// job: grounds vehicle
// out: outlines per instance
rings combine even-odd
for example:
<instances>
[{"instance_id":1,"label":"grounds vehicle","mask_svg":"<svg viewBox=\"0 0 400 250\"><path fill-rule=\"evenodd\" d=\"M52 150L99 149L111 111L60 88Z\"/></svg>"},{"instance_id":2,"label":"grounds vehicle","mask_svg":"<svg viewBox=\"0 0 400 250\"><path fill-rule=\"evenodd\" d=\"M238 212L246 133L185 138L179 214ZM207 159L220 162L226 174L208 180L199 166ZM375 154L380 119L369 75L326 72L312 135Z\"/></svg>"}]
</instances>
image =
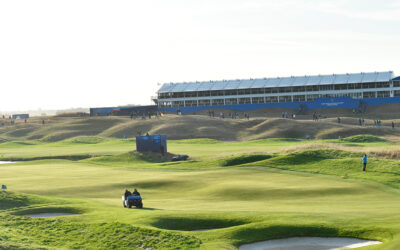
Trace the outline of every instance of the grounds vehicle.
<instances>
[{"instance_id":1,"label":"grounds vehicle","mask_svg":"<svg viewBox=\"0 0 400 250\"><path fill-rule=\"evenodd\" d=\"M127 208L125 207L132 208L130 207L134 206L138 208L142 208L143 206L142 199L140 195L132 195L125 197L126 196L122 196L123 204L124 207Z\"/></svg>"},{"instance_id":2,"label":"grounds vehicle","mask_svg":"<svg viewBox=\"0 0 400 250\"><path fill-rule=\"evenodd\" d=\"M185 161L190 157L187 155L180 155L172 157L171 161Z\"/></svg>"}]
</instances>

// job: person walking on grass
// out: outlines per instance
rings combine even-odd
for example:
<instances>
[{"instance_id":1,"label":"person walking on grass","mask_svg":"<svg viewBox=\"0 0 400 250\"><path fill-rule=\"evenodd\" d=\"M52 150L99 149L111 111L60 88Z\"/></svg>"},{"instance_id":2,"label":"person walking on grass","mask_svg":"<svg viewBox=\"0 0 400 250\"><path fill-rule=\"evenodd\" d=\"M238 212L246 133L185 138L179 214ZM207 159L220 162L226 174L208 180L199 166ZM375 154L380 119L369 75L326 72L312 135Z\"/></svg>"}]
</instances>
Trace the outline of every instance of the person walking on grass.
<instances>
[{"instance_id":1,"label":"person walking on grass","mask_svg":"<svg viewBox=\"0 0 400 250\"><path fill-rule=\"evenodd\" d=\"M367 160L367 156L365 153L362 160L363 162L363 171L366 171Z\"/></svg>"}]
</instances>

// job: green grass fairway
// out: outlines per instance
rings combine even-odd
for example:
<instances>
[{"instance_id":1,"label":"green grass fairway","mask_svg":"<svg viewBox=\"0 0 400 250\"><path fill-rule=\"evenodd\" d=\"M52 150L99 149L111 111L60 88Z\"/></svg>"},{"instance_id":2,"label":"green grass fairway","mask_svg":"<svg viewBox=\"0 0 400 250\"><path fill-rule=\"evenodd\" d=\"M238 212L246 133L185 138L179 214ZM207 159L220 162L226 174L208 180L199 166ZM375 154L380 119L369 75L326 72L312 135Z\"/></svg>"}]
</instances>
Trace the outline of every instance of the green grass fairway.
<instances>
[{"instance_id":1,"label":"green grass fairway","mask_svg":"<svg viewBox=\"0 0 400 250\"><path fill-rule=\"evenodd\" d=\"M381 240L384 244L363 248L368 249L400 249L400 162L396 155L399 143L365 136L340 140L267 139L243 142L223 142L207 139L168 141L168 151L175 154L189 154L192 160L185 162L165 162L162 157L131 153L135 148L135 141L95 137L79 137L56 142L30 141L9 141L0 144L0 160L27 160L22 162L0 165L0 184L7 184L8 190L0 192L0 249L72 249L124 249L128 248L165 249L235 249L242 244L271 239L299 236L337 236ZM125 189L138 188L143 197L144 209L127 209L122 207L121 197ZM20 215L42 212L63 212L76 213L71 216L44 218L28 218ZM366 172L362 172L361 159L363 152L368 152L370 156ZM191 232L197 229L215 229L210 231Z\"/></svg>"}]
</instances>

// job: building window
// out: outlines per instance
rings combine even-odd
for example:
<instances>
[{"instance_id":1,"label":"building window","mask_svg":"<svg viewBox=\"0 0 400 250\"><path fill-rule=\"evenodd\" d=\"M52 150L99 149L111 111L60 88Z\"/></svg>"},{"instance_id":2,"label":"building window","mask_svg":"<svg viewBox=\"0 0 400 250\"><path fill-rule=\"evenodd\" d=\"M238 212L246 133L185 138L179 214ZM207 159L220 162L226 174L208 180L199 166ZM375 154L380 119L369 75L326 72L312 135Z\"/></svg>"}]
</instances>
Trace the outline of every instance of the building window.
<instances>
[{"instance_id":1,"label":"building window","mask_svg":"<svg viewBox=\"0 0 400 250\"><path fill-rule=\"evenodd\" d=\"M334 89L337 90L347 90L347 84L336 84L338 85L334 85Z\"/></svg>"},{"instance_id":2,"label":"building window","mask_svg":"<svg viewBox=\"0 0 400 250\"><path fill-rule=\"evenodd\" d=\"M359 93L348 93L347 96L351 97L349 98L357 99L361 99L362 97L362 93L358 92Z\"/></svg>"},{"instance_id":3,"label":"building window","mask_svg":"<svg viewBox=\"0 0 400 250\"><path fill-rule=\"evenodd\" d=\"M182 101L173 101L172 103L172 107L183 107L184 106L184 102Z\"/></svg>"},{"instance_id":4,"label":"building window","mask_svg":"<svg viewBox=\"0 0 400 250\"><path fill-rule=\"evenodd\" d=\"M265 96L266 102L267 103L277 103L278 101L278 97L276 96L267 96L266 98Z\"/></svg>"},{"instance_id":5,"label":"building window","mask_svg":"<svg viewBox=\"0 0 400 250\"><path fill-rule=\"evenodd\" d=\"M210 100L199 100L198 103L199 106L210 106Z\"/></svg>"},{"instance_id":6,"label":"building window","mask_svg":"<svg viewBox=\"0 0 400 250\"><path fill-rule=\"evenodd\" d=\"M171 98L172 94L173 93L160 93L159 95L159 99Z\"/></svg>"},{"instance_id":7,"label":"building window","mask_svg":"<svg viewBox=\"0 0 400 250\"><path fill-rule=\"evenodd\" d=\"M210 91L201 91L197 93L199 94L198 95L199 97L204 96L210 96Z\"/></svg>"},{"instance_id":8,"label":"building window","mask_svg":"<svg viewBox=\"0 0 400 250\"><path fill-rule=\"evenodd\" d=\"M220 90L216 91L211 91L211 96L223 96L224 95L224 91Z\"/></svg>"},{"instance_id":9,"label":"building window","mask_svg":"<svg viewBox=\"0 0 400 250\"><path fill-rule=\"evenodd\" d=\"M225 104L228 105L236 105L238 103L236 98L227 98L229 99L225 99Z\"/></svg>"},{"instance_id":10,"label":"building window","mask_svg":"<svg viewBox=\"0 0 400 250\"><path fill-rule=\"evenodd\" d=\"M293 92L304 92L305 91L305 87L303 86L296 86L298 87L293 87Z\"/></svg>"},{"instance_id":11,"label":"building window","mask_svg":"<svg viewBox=\"0 0 400 250\"><path fill-rule=\"evenodd\" d=\"M379 89L378 84L376 86L375 83L363 83L362 86L362 88L366 89L367 88L373 88L378 87Z\"/></svg>"},{"instance_id":12,"label":"building window","mask_svg":"<svg viewBox=\"0 0 400 250\"><path fill-rule=\"evenodd\" d=\"M197 97L197 92L187 92L183 95L186 97Z\"/></svg>"},{"instance_id":13,"label":"building window","mask_svg":"<svg viewBox=\"0 0 400 250\"><path fill-rule=\"evenodd\" d=\"M390 97L390 91L378 91L377 93L377 97L381 97L379 98L384 97Z\"/></svg>"},{"instance_id":14,"label":"building window","mask_svg":"<svg viewBox=\"0 0 400 250\"><path fill-rule=\"evenodd\" d=\"M376 83L376 88L389 88L390 86L389 82L380 82Z\"/></svg>"},{"instance_id":15,"label":"building window","mask_svg":"<svg viewBox=\"0 0 400 250\"><path fill-rule=\"evenodd\" d=\"M376 98L376 92L363 92L363 98Z\"/></svg>"},{"instance_id":16,"label":"building window","mask_svg":"<svg viewBox=\"0 0 400 250\"><path fill-rule=\"evenodd\" d=\"M292 97L290 96L279 96L279 102L292 102Z\"/></svg>"},{"instance_id":17,"label":"building window","mask_svg":"<svg viewBox=\"0 0 400 250\"><path fill-rule=\"evenodd\" d=\"M264 97L253 97L252 99L252 103L264 103L265 101Z\"/></svg>"},{"instance_id":18,"label":"building window","mask_svg":"<svg viewBox=\"0 0 400 250\"><path fill-rule=\"evenodd\" d=\"M237 95L237 90L236 89L234 90L225 90L225 95Z\"/></svg>"},{"instance_id":19,"label":"building window","mask_svg":"<svg viewBox=\"0 0 400 250\"><path fill-rule=\"evenodd\" d=\"M160 107L163 107L161 108L166 107L171 107L171 102L160 102Z\"/></svg>"},{"instance_id":20,"label":"building window","mask_svg":"<svg viewBox=\"0 0 400 250\"><path fill-rule=\"evenodd\" d=\"M264 89L262 88L254 88L256 89L251 89L251 94L264 94Z\"/></svg>"},{"instance_id":21,"label":"building window","mask_svg":"<svg viewBox=\"0 0 400 250\"><path fill-rule=\"evenodd\" d=\"M319 96L318 94L314 94L312 95L308 95L306 96L307 100L308 101L312 101L320 97Z\"/></svg>"},{"instance_id":22,"label":"building window","mask_svg":"<svg viewBox=\"0 0 400 250\"><path fill-rule=\"evenodd\" d=\"M303 95L294 95L293 97L293 101L296 102L305 101L305 96Z\"/></svg>"},{"instance_id":23,"label":"building window","mask_svg":"<svg viewBox=\"0 0 400 250\"><path fill-rule=\"evenodd\" d=\"M321 85L320 88L321 91L328 91L333 90L333 85Z\"/></svg>"},{"instance_id":24,"label":"building window","mask_svg":"<svg viewBox=\"0 0 400 250\"><path fill-rule=\"evenodd\" d=\"M400 90L395 90L394 92L394 96L400 96Z\"/></svg>"},{"instance_id":25,"label":"building window","mask_svg":"<svg viewBox=\"0 0 400 250\"><path fill-rule=\"evenodd\" d=\"M250 98L239 98L239 104L250 104L251 103Z\"/></svg>"},{"instance_id":26,"label":"building window","mask_svg":"<svg viewBox=\"0 0 400 250\"><path fill-rule=\"evenodd\" d=\"M238 91L238 95L247 95L251 94L251 89L239 89Z\"/></svg>"},{"instance_id":27,"label":"building window","mask_svg":"<svg viewBox=\"0 0 400 250\"><path fill-rule=\"evenodd\" d=\"M393 81L393 87L400 87L400 81Z\"/></svg>"},{"instance_id":28,"label":"building window","mask_svg":"<svg viewBox=\"0 0 400 250\"><path fill-rule=\"evenodd\" d=\"M197 106L197 100L187 100L186 102L185 100L185 105L186 107Z\"/></svg>"},{"instance_id":29,"label":"building window","mask_svg":"<svg viewBox=\"0 0 400 250\"><path fill-rule=\"evenodd\" d=\"M172 98L183 98L184 96L184 92L176 92L172 94Z\"/></svg>"},{"instance_id":30,"label":"building window","mask_svg":"<svg viewBox=\"0 0 400 250\"><path fill-rule=\"evenodd\" d=\"M356 83L355 85L354 83L354 88L357 89L362 89L362 83Z\"/></svg>"},{"instance_id":31,"label":"building window","mask_svg":"<svg viewBox=\"0 0 400 250\"><path fill-rule=\"evenodd\" d=\"M280 87L279 89L278 87L278 92L281 93L285 93L292 92L292 88L290 87Z\"/></svg>"},{"instance_id":32,"label":"building window","mask_svg":"<svg viewBox=\"0 0 400 250\"><path fill-rule=\"evenodd\" d=\"M212 105L224 105L224 100L222 99L213 99L212 101Z\"/></svg>"},{"instance_id":33,"label":"building window","mask_svg":"<svg viewBox=\"0 0 400 250\"><path fill-rule=\"evenodd\" d=\"M314 85L312 86L307 86L305 87L305 91L308 92L318 91L318 86Z\"/></svg>"}]
</instances>

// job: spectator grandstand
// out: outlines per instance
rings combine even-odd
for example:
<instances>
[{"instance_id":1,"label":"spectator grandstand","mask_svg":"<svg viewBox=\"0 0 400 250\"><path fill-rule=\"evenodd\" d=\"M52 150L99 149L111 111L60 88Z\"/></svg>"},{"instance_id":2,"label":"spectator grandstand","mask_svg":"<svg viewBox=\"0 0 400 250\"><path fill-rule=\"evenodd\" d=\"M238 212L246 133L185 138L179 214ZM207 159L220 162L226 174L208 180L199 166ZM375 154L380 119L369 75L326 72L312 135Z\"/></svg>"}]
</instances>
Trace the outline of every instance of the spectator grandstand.
<instances>
[{"instance_id":1,"label":"spectator grandstand","mask_svg":"<svg viewBox=\"0 0 400 250\"><path fill-rule=\"evenodd\" d=\"M361 112L369 105L377 105L396 102L400 104L400 77L394 78L391 70L384 72L379 72L348 74L318 75L312 76L284 77L238 80L230 80L199 82L166 83L158 90L157 103L160 110L166 112L174 112L178 109L183 113L189 113L207 109L216 109L220 108L236 110L253 110L261 108L277 107L301 110L323 108L347 108L356 109Z\"/></svg>"}]
</instances>

